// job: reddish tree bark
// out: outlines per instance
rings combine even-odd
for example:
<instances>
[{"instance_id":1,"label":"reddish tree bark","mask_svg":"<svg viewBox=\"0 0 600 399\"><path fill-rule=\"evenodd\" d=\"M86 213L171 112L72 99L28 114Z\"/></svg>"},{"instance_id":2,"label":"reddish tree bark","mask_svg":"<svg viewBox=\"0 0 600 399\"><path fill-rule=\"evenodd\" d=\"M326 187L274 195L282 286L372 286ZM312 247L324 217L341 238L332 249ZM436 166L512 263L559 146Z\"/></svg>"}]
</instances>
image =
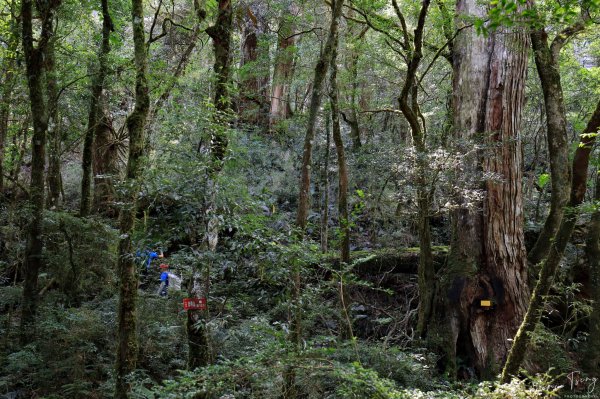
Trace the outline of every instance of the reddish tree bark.
<instances>
[{"instance_id":1,"label":"reddish tree bark","mask_svg":"<svg viewBox=\"0 0 600 399\"><path fill-rule=\"evenodd\" d=\"M241 67L243 71L242 79L240 83L240 88L239 113L241 120L249 124L260 127L263 132L267 133L269 129L269 112L271 105L268 97L269 89L269 75L268 68L263 67L264 58L268 56L268 48L260 43L261 37L264 33L265 28L261 15L262 11L260 3L256 2L247 6L243 31Z\"/></svg>"},{"instance_id":2,"label":"reddish tree bark","mask_svg":"<svg viewBox=\"0 0 600 399\"><path fill-rule=\"evenodd\" d=\"M293 17L297 12L297 8L292 1L281 17L278 44L276 55L275 66L270 107L270 125L272 127L280 121L289 117L289 91L293 73L293 66L295 38L293 35L295 30L295 25L293 21Z\"/></svg>"},{"instance_id":3,"label":"reddish tree bark","mask_svg":"<svg viewBox=\"0 0 600 399\"><path fill-rule=\"evenodd\" d=\"M522 29L501 29L485 37L476 33L472 27L466 27L458 34L453 49L454 74L453 83L454 135L459 151L464 152L461 174L467 173L476 184L462 189L481 190L484 196L483 201L470 206L468 196L463 196L461 189L456 194L458 208L452 215L452 239L446 276L442 278L438 287L436 313L430 326L435 329L441 344L446 350L446 366L450 372L457 372L456 357L466 360L465 373L489 377L498 372L507 355L512 337L525 313L528 295L526 275L526 256L523 233L522 176L522 153L518 132L524 98L528 37ZM475 0L458 0L457 7L459 28L464 27L471 17L484 17L488 10ZM481 300L492 300L492 307L482 306Z\"/></svg>"},{"instance_id":4,"label":"reddish tree bark","mask_svg":"<svg viewBox=\"0 0 600 399\"><path fill-rule=\"evenodd\" d=\"M578 207L583 202L587 187L588 168L590 154L600 129L600 101L581 136L581 139L574 156L572 166L572 182L568 210L563 217L560 225L549 250L548 255L542 264L538 280L534 289L526 315L515 337L507 360L502 373L502 382L509 382L512 377L517 375L520 366L525 356L526 349L531 339L531 334L540 320L545 303L564 252L574 229L579 213Z\"/></svg>"}]
</instances>

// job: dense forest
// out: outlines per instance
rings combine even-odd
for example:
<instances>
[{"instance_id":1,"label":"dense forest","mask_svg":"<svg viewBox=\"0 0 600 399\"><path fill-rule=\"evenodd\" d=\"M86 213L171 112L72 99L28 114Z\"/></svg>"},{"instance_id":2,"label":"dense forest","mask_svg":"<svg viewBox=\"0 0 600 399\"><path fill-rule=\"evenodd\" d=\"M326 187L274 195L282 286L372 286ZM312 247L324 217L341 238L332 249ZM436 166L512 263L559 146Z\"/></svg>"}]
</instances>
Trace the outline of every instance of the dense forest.
<instances>
[{"instance_id":1,"label":"dense forest","mask_svg":"<svg viewBox=\"0 0 600 399\"><path fill-rule=\"evenodd\" d=\"M35 398L284 398L600 398L600 209L600 43L600 0L0 0L0 398Z\"/></svg>"}]
</instances>

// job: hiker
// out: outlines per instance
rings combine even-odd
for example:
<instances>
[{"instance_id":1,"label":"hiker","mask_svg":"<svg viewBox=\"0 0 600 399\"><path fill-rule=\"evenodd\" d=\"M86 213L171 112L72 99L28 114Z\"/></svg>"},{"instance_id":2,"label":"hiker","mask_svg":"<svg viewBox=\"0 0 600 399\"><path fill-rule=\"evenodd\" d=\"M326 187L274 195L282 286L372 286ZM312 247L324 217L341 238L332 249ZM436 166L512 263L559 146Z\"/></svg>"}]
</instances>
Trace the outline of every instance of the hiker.
<instances>
[{"instance_id":1,"label":"hiker","mask_svg":"<svg viewBox=\"0 0 600 399\"><path fill-rule=\"evenodd\" d=\"M145 262L146 266L146 270L149 270L152 260L159 258L164 258L164 255L162 250L160 250L160 254L156 252L152 251L146 251L146 257L147 255Z\"/></svg>"},{"instance_id":2,"label":"hiker","mask_svg":"<svg viewBox=\"0 0 600 399\"><path fill-rule=\"evenodd\" d=\"M161 270L160 280L161 282L158 292L158 295L163 297L167 296L168 292L169 280L169 265L165 264L162 264L159 266Z\"/></svg>"},{"instance_id":3,"label":"hiker","mask_svg":"<svg viewBox=\"0 0 600 399\"><path fill-rule=\"evenodd\" d=\"M153 251L146 250L144 253L144 258L143 258L141 274L142 274L140 288L145 289L150 282L150 267L153 260L160 258L164 258L163 250L160 250L160 253ZM138 258L142 258L142 254L139 250L136 255Z\"/></svg>"}]
</instances>

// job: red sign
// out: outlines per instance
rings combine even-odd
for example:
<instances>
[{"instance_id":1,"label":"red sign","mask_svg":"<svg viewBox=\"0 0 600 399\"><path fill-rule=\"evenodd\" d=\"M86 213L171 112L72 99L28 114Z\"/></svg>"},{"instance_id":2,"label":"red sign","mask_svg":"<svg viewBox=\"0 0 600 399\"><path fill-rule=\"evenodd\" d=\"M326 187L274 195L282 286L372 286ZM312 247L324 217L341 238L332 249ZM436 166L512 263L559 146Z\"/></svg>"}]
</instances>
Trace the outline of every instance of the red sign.
<instances>
[{"instance_id":1,"label":"red sign","mask_svg":"<svg viewBox=\"0 0 600 399\"><path fill-rule=\"evenodd\" d=\"M206 310L206 298L184 298L183 301L184 310Z\"/></svg>"}]
</instances>

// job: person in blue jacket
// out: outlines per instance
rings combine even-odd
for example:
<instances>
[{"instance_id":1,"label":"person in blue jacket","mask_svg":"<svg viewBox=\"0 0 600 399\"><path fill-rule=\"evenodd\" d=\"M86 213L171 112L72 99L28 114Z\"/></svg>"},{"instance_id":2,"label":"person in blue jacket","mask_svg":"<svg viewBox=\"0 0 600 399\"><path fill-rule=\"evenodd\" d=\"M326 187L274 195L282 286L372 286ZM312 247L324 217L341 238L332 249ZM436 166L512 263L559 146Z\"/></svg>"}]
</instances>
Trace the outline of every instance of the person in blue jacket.
<instances>
[{"instance_id":1,"label":"person in blue jacket","mask_svg":"<svg viewBox=\"0 0 600 399\"><path fill-rule=\"evenodd\" d=\"M140 288L146 288L150 281L149 275L150 273L150 267L153 260L165 257L161 249L160 253L155 251L146 250L143 254L144 256L142 263L142 268L141 275L142 273ZM142 258L142 254L139 250L136 254L137 258Z\"/></svg>"},{"instance_id":2,"label":"person in blue jacket","mask_svg":"<svg viewBox=\"0 0 600 399\"><path fill-rule=\"evenodd\" d=\"M152 251L147 251L146 254L146 258L145 262L146 268L149 271L152 260L165 257L161 249L160 254L156 252Z\"/></svg>"},{"instance_id":3,"label":"person in blue jacket","mask_svg":"<svg viewBox=\"0 0 600 399\"><path fill-rule=\"evenodd\" d=\"M169 279L169 265L165 264L161 264L160 267L161 270L160 281L161 282L160 287L158 291L159 296L165 297L168 293Z\"/></svg>"}]
</instances>

